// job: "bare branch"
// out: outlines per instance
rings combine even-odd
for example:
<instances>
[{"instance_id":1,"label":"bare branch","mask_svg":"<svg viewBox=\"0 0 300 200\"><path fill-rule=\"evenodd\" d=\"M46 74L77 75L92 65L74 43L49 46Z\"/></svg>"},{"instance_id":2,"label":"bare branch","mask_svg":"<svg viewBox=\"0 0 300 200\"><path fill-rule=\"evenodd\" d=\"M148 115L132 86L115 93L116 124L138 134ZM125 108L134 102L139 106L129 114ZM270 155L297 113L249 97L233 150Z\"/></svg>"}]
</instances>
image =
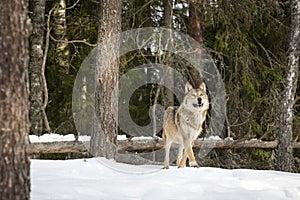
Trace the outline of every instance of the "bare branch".
<instances>
[{"instance_id":1,"label":"bare branch","mask_svg":"<svg viewBox=\"0 0 300 200\"><path fill-rule=\"evenodd\" d=\"M67 41L63 40L59 40L55 38L50 34L49 33L50 38L54 41L56 42L60 42L69 43L67 44L72 43L82 43L87 45L90 46L94 47L98 45L95 44L92 44L86 41L85 39L81 40L71 40Z\"/></svg>"},{"instance_id":2,"label":"bare branch","mask_svg":"<svg viewBox=\"0 0 300 200\"><path fill-rule=\"evenodd\" d=\"M66 10L72 9L73 8L78 4L80 0L78 0L71 6L66 8Z\"/></svg>"},{"instance_id":3,"label":"bare branch","mask_svg":"<svg viewBox=\"0 0 300 200\"><path fill-rule=\"evenodd\" d=\"M54 6L49 12L47 20L47 25L46 23L47 28L46 37L45 47L43 59L41 70L41 73L44 90L44 102L42 107L42 111L44 118L45 127L47 131L49 131L51 130L49 124L47 116L45 110L47 106L48 102L48 92L46 79L45 74L45 69L47 58L49 47L49 37L51 29L50 28L50 21L52 13L55 9L56 7Z\"/></svg>"}]
</instances>

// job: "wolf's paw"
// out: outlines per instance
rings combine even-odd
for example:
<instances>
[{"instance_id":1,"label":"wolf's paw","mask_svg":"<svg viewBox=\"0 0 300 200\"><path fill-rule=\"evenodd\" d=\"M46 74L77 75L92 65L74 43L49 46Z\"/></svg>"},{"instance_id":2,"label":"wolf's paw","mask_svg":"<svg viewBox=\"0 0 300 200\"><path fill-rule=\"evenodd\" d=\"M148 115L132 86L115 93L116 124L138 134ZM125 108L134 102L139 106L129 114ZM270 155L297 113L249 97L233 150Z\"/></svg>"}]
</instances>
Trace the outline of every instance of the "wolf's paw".
<instances>
[{"instance_id":1,"label":"wolf's paw","mask_svg":"<svg viewBox=\"0 0 300 200\"><path fill-rule=\"evenodd\" d=\"M193 161L189 163L189 165L190 167L199 168L199 166L196 161Z\"/></svg>"},{"instance_id":2,"label":"wolf's paw","mask_svg":"<svg viewBox=\"0 0 300 200\"><path fill-rule=\"evenodd\" d=\"M169 169L169 166L165 166L161 169Z\"/></svg>"},{"instance_id":3,"label":"wolf's paw","mask_svg":"<svg viewBox=\"0 0 300 200\"><path fill-rule=\"evenodd\" d=\"M183 157L179 157L178 159L177 157L176 165L179 166L181 162L182 158Z\"/></svg>"}]
</instances>

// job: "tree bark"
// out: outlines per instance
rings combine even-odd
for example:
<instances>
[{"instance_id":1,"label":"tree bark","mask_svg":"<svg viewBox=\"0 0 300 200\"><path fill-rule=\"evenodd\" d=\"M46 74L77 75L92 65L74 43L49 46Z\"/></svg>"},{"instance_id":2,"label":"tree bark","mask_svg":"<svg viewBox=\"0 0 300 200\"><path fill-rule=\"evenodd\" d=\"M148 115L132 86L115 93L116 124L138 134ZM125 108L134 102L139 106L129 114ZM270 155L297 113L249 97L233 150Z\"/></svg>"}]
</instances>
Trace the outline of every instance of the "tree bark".
<instances>
[{"instance_id":1,"label":"tree bark","mask_svg":"<svg viewBox=\"0 0 300 200\"><path fill-rule=\"evenodd\" d=\"M28 41L27 18L27 1L23 0L3 0L0 5L1 14L0 15L0 68L0 109L0 199L7 200L20 200L29 199L30 195L30 161L28 157L28 141L29 121L28 116L29 112L28 95L28 77L27 73L28 61Z\"/></svg>"},{"instance_id":2,"label":"tree bark","mask_svg":"<svg viewBox=\"0 0 300 200\"><path fill-rule=\"evenodd\" d=\"M102 43L104 43L114 35L120 33L121 29L121 11L122 1L118 0L101 0L99 4L99 22L98 41L97 64L97 68L98 72L97 77L98 78L95 97L95 101L96 117L94 134L92 134L91 143L91 152L93 156L102 156L112 160L116 155L116 143L118 128L118 118L116 110L118 106L117 99L117 95L114 95L114 91L118 91L116 84L118 80L119 66L119 57L118 53L119 47L119 40L113 40L108 44L104 46Z\"/></svg>"},{"instance_id":3,"label":"tree bark","mask_svg":"<svg viewBox=\"0 0 300 200\"><path fill-rule=\"evenodd\" d=\"M293 156L292 139L293 133L292 129L293 125L293 112L294 98L297 87L298 72L299 64L299 54L300 28L300 0L291 0L291 32L289 48L288 57L288 61L286 81L282 99L280 105L280 124L278 140L279 140L278 151L278 169L284 171L292 171L293 163Z\"/></svg>"},{"instance_id":4,"label":"tree bark","mask_svg":"<svg viewBox=\"0 0 300 200\"><path fill-rule=\"evenodd\" d=\"M32 13L32 19L31 17L32 25L32 32L30 38L30 52L29 71L30 93L30 110L29 115L31 127L30 128L30 132L36 135L41 135L43 128L43 112L42 114L43 106L43 87L42 76L43 54L44 44L45 22L45 0L35 1L37 0L31 0Z\"/></svg>"}]
</instances>

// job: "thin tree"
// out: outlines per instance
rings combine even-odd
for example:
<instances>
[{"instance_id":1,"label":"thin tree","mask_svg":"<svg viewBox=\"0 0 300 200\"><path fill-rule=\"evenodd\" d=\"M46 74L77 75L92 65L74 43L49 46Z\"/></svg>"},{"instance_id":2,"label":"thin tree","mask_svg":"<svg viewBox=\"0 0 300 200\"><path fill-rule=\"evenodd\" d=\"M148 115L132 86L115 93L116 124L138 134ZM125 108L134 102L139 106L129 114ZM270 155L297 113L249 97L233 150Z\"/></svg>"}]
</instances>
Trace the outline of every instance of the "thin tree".
<instances>
[{"instance_id":1,"label":"thin tree","mask_svg":"<svg viewBox=\"0 0 300 200\"><path fill-rule=\"evenodd\" d=\"M173 1L171 0L165 0L163 1L164 5L164 25L166 28L173 29ZM164 92L166 97L165 99L164 97L165 107L172 106L174 105L174 97L173 93L169 90L165 90ZM165 81L169 83L171 84L169 85L174 85L174 75L172 72L168 72L167 76ZM171 54L167 54L166 58L166 62L169 66L172 65L172 56ZM170 33L170 45L173 45L172 33Z\"/></svg>"},{"instance_id":2,"label":"thin tree","mask_svg":"<svg viewBox=\"0 0 300 200\"><path fill-rule=\"evenodd\" d=\"M29 115L31 127L30 128L30 132L36 135L41 135L43 128L43 90L44 90L42 78L42 69L44 53L43 51L44 47L45 20L45 6L46 0L35 1L37 0L31 0L30 3L31 5L32 15L31 19L32 23L32 32L30 38L30 56L29 67L30 97L29 95L30 101L30 110Z\"/></svg>"},{"instance_id":3,"label":"thin tree","mask_svg":"<svg viewBox=\"0 0 300 200\"><path fill-rule=\"evenodd\" d=\"M204 22L203 21L203 12L202 14L203 8L203 0L191 0L189 3L189 23L188 32L190 36L194 39L200 44L204 43L203 42L203 27L202 27ZM200 84L202 80L201 80L199 72L194 68L190 68L192 69L188 69L189 71L191 81L194 86L195 87L196 87Z\"/></svg>"},{"instance_id":4,"label":"thin tree","mask_svg":"<svg viewBox=\"0 0 300 200\"><path fill-rule=\"evenodd\" d=\"M203 16L201 6L203 6L203 0L191 0L189 6L189 32L190 36L194 38L197 42L202 43L203 43L203 35L202 31L203 27L202 28L203 22Z\"/></svg>"},{"instance_id":5,"label":"thin tree","mask_svg":"<svg viewBox=\"0 0 300 200\"><path fill-rule=\"evenodd\" d=\"M118 128L118 123L117 125L118 118L114 109L118 107L117 101L114 97L113 92L117 91L116 84L118 80L119 67L118 52L119 44L117 40L112 41L106 45L107 50L102 43L105 43L110 38L121 31L121 11L122 1L118 0L100 0L99 5L99 24L98 39L97 66L99 66L98 80L98 84L96 88L95 101L96 116L97 120L94 134L92 135L91 144L91 153L95 156L102 156L110 159L115 158L116 152L116 143ZM115 115L112 113L115 112Z\"/></svg>"},{"instance_id":6,"label":"thin tree","mask_svg":"<svg viewBox=\"0 0 300 200\"><path fill-rule=\"evenodd\" d=\"M0 200L25 200L30 198L30 161L28 157L28 139L29 123L28 114L29 112L27 79L28 55L28 49L27 17L27 1L23 0L3 0L0 5L1 14L0 15L0 73Z\"/></svg>"},{"instance_id":7,"label":"thin tree","mask_svg":"<svg viewBox=\"0 0 300 200\"><path fill-rule=\"evenodd\" d=\"M293 161L293 156L292 139L293 133L292 129L293 119L293 112L294 98L297 87L298 71L299 66L300 34L300 0L290 0L291 16L291 31L289 47L287 73L285 85L280 106L280 126L278 138L279 142L278 147L278 169L284 171L292 171Z\"/></svg>"},{"instance_id":8,"label":"thin tree","mask_svg":"<svg viewBox=\"0 0 300 200\"><path fill-rule=\"evenodd\" d=\"M156 136L157 130L157 125L156 112L158 100L160 94L161 92L163 94L162 99L163 97L164 106L166 107L175 105L174 104L174 97L173 93L169 90L165 90L162 86L163 82L167 82L171 85L174 85L174 75L171 71L167 70L165 70L163 74L165 74L161 78L160 82L155 94L154 99L152 112L153 126L153 137ZM173 28L172 22L173 18L173 4L171 0L164 0L163 3L164 7L163 22L165 27L169 29ZM172 57L171 53L167 52L166 52L164 56L161 55L157 55L155 59L159 60L160 63L163 60L165 64L170 66L172 64L171 61ZM169 38L168 45L173 45L172 32L169 32ZM151 98L150 101L152 101Z\"/></svg>"},{"instance_id":9,"label":"thin tree","mask_svg":"<svg viewBox=\"0 0 300 200\"><path fill-rule=\"evenodd\" d=\"M61 69L67 73L68 73L69 67L69 55L68 42L66 34L67 28L66 7L66 0L56 0L55 3L55 7L53 15L53 28L54 36L56 40L56 48L55 46L56 54L56 59L57 63Z\"/></svg>"}]
</instances>

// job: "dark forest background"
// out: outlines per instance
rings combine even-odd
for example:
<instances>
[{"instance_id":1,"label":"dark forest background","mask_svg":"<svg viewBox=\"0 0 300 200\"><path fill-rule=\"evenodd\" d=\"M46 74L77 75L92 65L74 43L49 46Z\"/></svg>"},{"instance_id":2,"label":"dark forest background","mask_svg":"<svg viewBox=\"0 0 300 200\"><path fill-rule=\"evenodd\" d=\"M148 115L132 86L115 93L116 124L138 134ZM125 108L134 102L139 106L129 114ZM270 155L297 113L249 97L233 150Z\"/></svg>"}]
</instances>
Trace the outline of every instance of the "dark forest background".
<instances>
[{"instance_id":1,"label":"dark forest background","mask_svg":"<svg viewBox=\"0 0 300 200\"><path fill-rule=\"evenodd\" d=\"M285 0L224 0L194 1L176 0L172 1L154 0L124 0L122 6L122 31L144 27L169 27L166 22L165 3L171 2L172 13L171 28L178 31L191 35L194 39L203 44L212 57L222 77L227 92L227 117L225 127L222 134L223 139L229 136L235 139L250 139L255 138L270 141L277 139L279 128L280 104L287 71L287 54L289 47L291 21L290 2ZM37 115L39 124L37 129L31 128L31 134L40 135L47 132L53 132L61 134L77 134L72 115L72 92L75 79L82 62L97 43L98 33L98 1L90 0L81 1L73 0L45 1L44 25L40 27L42 33L43 49L48 48L45 66L45 75L48 91L48 101L45 107L45 113L49 123L48 128L44 123L44 115ZM277 149L230 149L228 150L214 150L201 162L206 165L230 168L241 167L249 167L261 169L274 169ZM149 108L153 103L158 85L147 85L138 89L131 99L130 110L134 121L140 125L147 125L150 119L148 115ZM120 59L120 76L139 64L159 61L158 55L149 49L142 51L136 51L127 54ZM300 95L298 90L294 106L293 139L295 142L300 134ZM190 72L186 62L175 58L171 65L189 77ZM34 9L35 1L31 0L29 5L30 17L34 19L35 13ZM299 169L299 151L295 150L295 168ZM159 101L164 102L164 97L162 91ZM43 99L44 92L39 92L39 98ZM180 103L175 100L174 105Z\"/></svg>"}]
</instances>

